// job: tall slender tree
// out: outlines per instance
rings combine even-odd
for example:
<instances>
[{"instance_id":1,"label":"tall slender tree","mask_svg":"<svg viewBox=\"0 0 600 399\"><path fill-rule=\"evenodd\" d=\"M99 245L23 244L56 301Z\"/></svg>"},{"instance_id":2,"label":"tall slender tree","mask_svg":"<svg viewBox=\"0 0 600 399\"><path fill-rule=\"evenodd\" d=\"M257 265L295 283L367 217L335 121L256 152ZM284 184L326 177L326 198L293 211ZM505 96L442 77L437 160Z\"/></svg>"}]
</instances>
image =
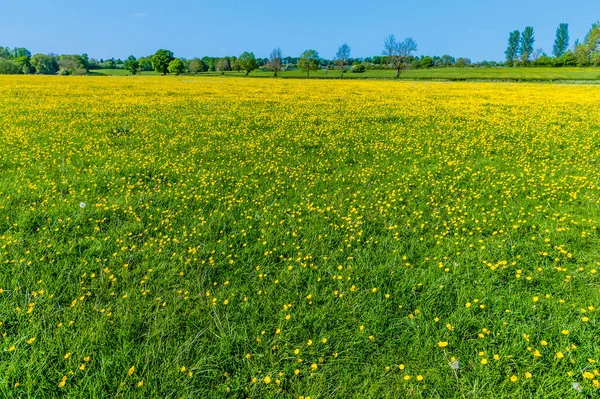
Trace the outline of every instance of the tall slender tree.
<instances>
[{"instance_id":1,"label":"tall slender tree","mask_svg":"<svg viewBox=\"0 0 600 399\"><path fill-rule=\"evenodd\" d=\"M529 61L532 54L534 50L534 44L535 40L534 35L534 31L533 27L529 26L524 29L521 35L520 42L520 54L522 63L526 63Z\"/></svg>"},{"instance_id":2,"label":"tall slender tree","mask_svg":"<svg viewBox=\"0 0 600 399\"><path fill-rule=\"evenodd\" d=\"M506 61L511 67L519 56L519 51L520 33L517 29L509 34L508 45L506 51L505 50Z\"/></svg>"},{"instance_id":3,"label":"tall slender tree","mask_svg":"<svg viewBox=\"0 0 600 399\"><path fill-rule=\"evenodd\" d=\"M556 31L556 36L553 48L553 53L556 58L561 57L565 53L568 48L569 44L569 40L568 25L567 23L561 23Z\"/></svg>"}]
</instances>

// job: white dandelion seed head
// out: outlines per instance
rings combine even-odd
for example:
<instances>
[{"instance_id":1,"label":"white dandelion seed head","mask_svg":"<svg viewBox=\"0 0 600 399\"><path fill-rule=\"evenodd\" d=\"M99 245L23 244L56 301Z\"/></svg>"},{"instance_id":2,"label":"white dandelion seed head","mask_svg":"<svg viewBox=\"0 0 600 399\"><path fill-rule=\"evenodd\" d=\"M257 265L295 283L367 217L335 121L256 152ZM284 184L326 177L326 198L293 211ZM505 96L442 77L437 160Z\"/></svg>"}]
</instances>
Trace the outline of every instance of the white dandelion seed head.
<instances>
[{"instance_id":1,"label":"white dandelion seed head","mask_svg":"<svg viewBox=\"0 0 600 399\"><path fill-rule=\"evenodd\" d=\"M574 382L572 385L572 388L577 391L580 392L582 391L580 384L578 382Z\"/></svg>"},{"instance_id":2,"label":"white dandelion seed head","mask_svg":"<svg viewBox=\"0 0 600 399\"><path fill-rule=\"evenodd\" d=\"M459 369L459 364L458 360L454 360L454 361L450 363L450 365L451 369L455 370Z\"/></svg>"},{"instance_id":3,"label":"white dandelion seed head","mask_svg":"<svg viewBox=\"0 0 600 399\"><path fill-rule=\"evenodd\" d=\"M79 205L81 209L82 207L82 209L86 207L86 203L85 202L81 202Z\"/></svg>"}]
</instances>

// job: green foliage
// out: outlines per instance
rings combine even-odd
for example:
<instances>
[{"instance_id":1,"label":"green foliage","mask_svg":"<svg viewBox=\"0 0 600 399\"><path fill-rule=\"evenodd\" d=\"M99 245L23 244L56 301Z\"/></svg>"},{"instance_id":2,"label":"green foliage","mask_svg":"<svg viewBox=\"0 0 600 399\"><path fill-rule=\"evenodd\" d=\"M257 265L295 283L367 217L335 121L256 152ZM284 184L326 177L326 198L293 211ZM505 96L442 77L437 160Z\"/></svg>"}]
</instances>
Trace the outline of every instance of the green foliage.
<instances>
[{"instance_id":1,"label":"green foliage","mask_svg":"<svg viewBox=\"0 0 600 399\"><path fill-rule=\"evenodd\" d=\"M419 67L425 69L430 68L434 66L434 62L432 58L428 56L427 56L420 58L420 63Z\"/></svg>"},{"instance_id":2,"label":"green foliage","mask_svg":"<svg viewBox=\"0 0 600 399\"><path fill-rule=\"evenodd\" d=\"M505 52L506 62L508 66L513 66L515 61L517 60L519 56L520 37L520 33L517 29L509 34L508 44L507 48Z\"/></svg>"},{"instance_id":3,"label":"green foliage","mask_svg":"<svg viewBox=\"0 0 600 399\"><path fill-rule=\"evenodd\" d=\"M567 50L569 46L569 40L568 23L561 23L556 31L556 36L553 48L553 53L556 58L562 57Z\"/></svg>"},{"instance_id":4,"label":"green foliage","mask_svg":"<svg viewBox=\"0 0 600 399\"><path fill-rule=\"evenodd\" d=\"M532 54L534 50L534 44L535 40L534 35L534 31L533 27L529 26L524 29L525 30L521 33L520 42L519 53L521 58L521 62L525 64L529 61Z\"/></svg>"},{"instance_id":5,"label":"green foliage","mask_svg":"<svg viewBox=\"0 0 600 399\"><path fill-rule=\"evenodd\" d=\"M34 69L36 74L41 74L52 75L57 73L59 68L57 60L53 57L45 54L35 54L31 59L31 65Z\"/></svg>"},{"instance_id":6,"label":"green foliage","mask_svg":"<svg viewBox=\"0 0 600 399\"><path fill-rule=\"evenodd\" d=\"M174 56L172 51L163 49L159 49L151 58L152 66L155 71L160 73L164 75L169 72L169 64L174 60Z\"/></svg>"},{"instance_id":7,"label":"green foliage","mask_svg":"<svg viewBox=\"0 0 600 399\"><path fill-rule=\"evenodd\" d=\"M60 56L58 61L59 69L58 73L61 75L84 75L88 72L85 67L83 59L80 55L65 55Z\"/></svg>"},{"instance_id":8,"label":"green foliage","mask_svg":"<svg viewBox=\"0 0 600 399\"><path fill-rule=\"evenodd\" d=\"M177 75L181 74L181 73L185 72L185 64L181 59L177 58L174 58L169 64L168 69L169 73L171 73Z\"/></svg>"},{"instance_id":9,"label":"green foliage","mask_svg":"<svg viewBox=\"0 0 600 399\"><path fill-rule=\"evenodd\" d=\"M310 49L303 52L298 61L298 68L303 71L307 73L307 76L310 76L310 71L314 71L319 69L319 62L320 58L318 52L312 49Z\"/></svg>"},{"instance_id":10,"label":"green foliage","mask_svg":"<svg viewBox=\"0 0 600 399\"><path fill-rule=\"evenodd\" d=\"M244 52L238 57L237 61L242 69L246 71L246 75L258 68L258 63L254 54L255 53L249 52Z\"/></svg>"},{"instance_id":11,"label":"green foliage","mask_svg":"<svg viewBox=\"0 0 600 399\"><path fill-rule=\"evenodd\" d=\"M132 55L130 55L125 61L123 65L123 68L128 71L132 74L134 75L138 73L139 67L139 63L136 58Z\"/></svg>"},{"instance_id":12,"label":"green foliage","mask_svg":"<svg viewBox=\"0 0 600 399\"><path fill-rule=\"evenodd\" d=\"M195 58L195 59L190 60L188 64L188 69L190 72L195 74L208 71L208 65L203 61L200 59Z\"/></svg>"},{"instance_id":13,"label":"green foliage","mask_svg":"<svg viewBox=\"0 0 600 399\"><path fill-rule=\"evenodd\" d=\"M354 73L362 73L366 72L366 66L363 64L357 64L352 66L351 71Z\"/></svg>"},{"instance_id":14,"label":"green foliage","mask_svg":"<svg viewBox=\"0 0 600 399\"><path fill-rule=\"evenodd\" d=\"M19 65L14 61L10 59L0 58L0 74L19 74L23 72L22 67Z\"/></svg>"}]
</instances>

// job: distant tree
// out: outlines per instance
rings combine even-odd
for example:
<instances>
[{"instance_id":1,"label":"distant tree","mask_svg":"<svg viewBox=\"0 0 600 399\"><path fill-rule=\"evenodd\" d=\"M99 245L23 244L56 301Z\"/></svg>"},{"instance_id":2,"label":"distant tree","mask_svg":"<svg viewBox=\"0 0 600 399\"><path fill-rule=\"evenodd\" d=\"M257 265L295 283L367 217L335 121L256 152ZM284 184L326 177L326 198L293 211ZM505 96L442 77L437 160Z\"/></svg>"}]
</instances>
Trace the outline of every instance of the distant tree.
<instances>
[{"instance_id":1,"label":"distant tree","mask_svg":"<svg viewBox=\"0 0 600 399\"><path fill-rule=\"evenodd\" d=\"M434 61L432 57L426 56L424 57L422 57L419 62L420 63L419 67L423 69L425 69L430 68L434 66Z\"/></svg>"},{"instance_id":2,"label":"distant tree","mask_svg":"<svg viewBox=\"0 0 600 399\"><path fill-rule=\"evenodd\" d=\"M243 69L242 68L240 64L239 59L236 59L233 64L232 66L232 70L238 72L239 72Z\"/></svg>"},{"instance_id":3,"label":"distant tree","mask_svg":"<svg viewBox=\"0 0 600 399\"><path fill-rule=\"evenodd\" d=\"M561 23L556 31L556 36L553 48L553 55L557 58L562 56L567 50L569 46L569 42L568 23Z\"/></svg>"},{"instance_id":4,"label":"distant tree","mask_svg":"<svg viewBox=\"0 0 600 399\"><path fill-rule=\"evenodd\" d=\"M7 58L0 58L0 74L18 74L22 73L22 68L16 63L12 60Z\"/></svg>"},{"instance_id":5,"label":"distant tree","mask_svg":"<svg viewBox=\"0 0 600 399\"><path fill-rule=\"evenodd\" d=\"M139 67L141 71L152 71L153 69L152 67L151 56L147 56L149 57L141 57L138 59Z\"/></svg>"},{"instance_id":6,"label":"distant tree","mask_svg":"<svg viewBox=\"0 0 600 399\"><path fill-rule=\"evenodd\" d=\"M80 56L80 64L87 74L88 73L90 69L90 62L88 54L84 53Z\"/></svg>"},{"instance_id":7,"label":"distant tree","mask_svg":"<svg viewBox=\"0 0 600 399\"><path fill-rule=\"evenodd\" d=\"M132 55L130 55L124 62L123 67L126 71L127 70L133 75L137 74L137 73L139 69L139 63L137 59Z\"/></svg>"},{"instance_id":8,"label":"distant tree","mask_svg":"<svg viewBox=\"0 0 600 399\"><path fill-rule=\"evenodd\" d=\"M401 42L397 42L395 36L392 34L385 38L383 55L387 56L387 61L396 71L396 78L398 78L402 69L407 67L413 52L417 51L417 43L410 37Z\"/></svg>"},{"instance_id":9,"label":"distant tree","mask_svg":"<svg viewBox=\"0 0 600 399\"><path fill-rule=\"evenodd\" d=\"M281 72L282 66L282 52L280 48L276 48L271 51L269 58L269 61L266 63L267 67L270 71L274 72L274 74L275 78L280 70Z\"/></svg>"},{"instance_id":10,"label":"distant tree","mask_svg":"<svg viewBox=\"0 0 600 399\"><path fill-rule=\"evenodd\" d=\"M34 72L34 70L31 66L30 61L30 57L26 56L25 55L14 58L13 60L21 69L23 74L29 74Z\"/></svg>"},{"instance_id":11,"label":"distant tree","mask_svg":"<svg viewBox=\"0 0 600 399\"><path fill-rule=\"evenodd\" d=\"M360 63L356 63L352 65L351 69L352 73L363 73L366 71L366 67L364 64Z\"/></svg>"},{"instance_id":12,"label":"distant tree","mask_svg":"<svg viewBox=\"0 0 600 399\"><path fill-rule=\"evenodd\" d=\"M535 40L534 35L534 31L533 27L529 26L524 29L525 30L521 33L520 42L520 48L519 52L521 57L521 62L525 64L529 61L532 54L534 50L534 44Z\"/></svg>"},{"instance_id":13,"label":"distant tree","mask_svg":"<svg viewBox=\"0 0 600 399\"><path fill-rule=\"evenodd\" d=\"M455 65L457 67L466 67L471 65L471 61L469 58L465 58L461 57L456 60Z\"/></svg>"},{"instance_id":14,"label":"distant tree","mask_svg":"<svg viewBox=\"0 0 600 399\"><path fill-rule=\"evenodd\" d=\"M537 48L539 49L534 50L531 55L531 60L535 62L536 61L541 58L541 57L546 55L543 50L542 48Z\"/></svg>"},{"instance_id":15,"label":"distant tree","mask_svg":"<svg viewBox=\"0 0 600 399\"><path fill-rule=\"evenodd\" d=\"M509 34L508 45L506 51L505 50L506 61L508 65L513 66L515 61L519 58L520 37L520 33L517 29Z\"/></svg>"},{"instance_id":16,"label":"distant tree","mask_svg":"<svg viewBox=\"0 0 600 399\"><path fill-rule=\"evenodd\" d=\"M222 72L227 71L231 71L231 67L230 62L228 57L223 57L225 58L220 58L216 60L215 66L216 70Z\"/></svg>"},{"instance_id":17,"label":"distant tree","mask_svg":"<svg viewBox=\"0 0 600 399\"><path fill-rule=\"evenodd\" d=\"M0 59L9 59L13 58L13 54L10 48L0 46Z\"/></svg>"},{"instance_id":18,"label":"distant tree","mask_svg":"<svg viewBox=\"0 0 600 399\"><path fill-rule=\"evenodd\" d=\"M179 58L175 58L169 63L168 68L168 72L173 74L178 75L184 72L185 72L185 66L184 62L180 59Z\"/></svg>"},{"instance_id":19,"label":"distant tree","mask_svg":"<svg viewBox=\"0 0 600 399\"><path fill-rule=\"evenodd\" d=\"M84 75L87 73L82 63L81 56L79 55L61 55L58 61L59 69L58 73L61 75Z\"/></svg>"},{"instance_id":20,"label":"distant tree","mask_svg":"<svg viewBox=\"0 0 600 399\"><path fill-rule=\"evenodd\" d=\"M161 73L165 76L169 71L169 67L170 63L174 60L174 56L172 51L163 49L159 49L151 58L152 66L155 71Z\"/></svg>"},{"instance_id":21,"label":"distant tree","mask_svg":"<svg viewBox=\"0 0 600 399\"><path fill-rule=\"evenodd\" d=\"M455 62L455 58L449 55L443 55L440 60L442 66L452 66Z\"/></svg>"},{"instance_id":22,"label":"distant tree","mask_svg":"<svg viewBox=\"0 0 600 399\"><path fill-rule=\"evenodd\" d=\"M598 22L593 24L589 32L588 32L582 45L584 50L587 54L588 63L596 66L600 66L600 22Z\"/></svg>"},{"instance_id":23,"label":"distant tree","mask_svg":"<svg viewBox=\"0 0 600 399\"><path fill-rule=\"evenodd\" d=\"M342 77L345 70L345 65L349 65L349 61L351 54L351 48L345 43L339 47L335 56L335 62L338 66L340 69L340 73Z\"/></svg>"},{"instance_id":24,"label":"distant tree","mask_svg":"<svg viewBox=\"0 0 600 399\"><path fill-rule=\"evenodd\" d=\"M44 54L37 54L32 57L30 62L32 66L37 74L47 74L45 75L56 74L58 71L58 64L55 58L51 56Z\"/></svg>"},{"instance_id":25,"label":"distant tree","mask_svg":"<svg viewBox=\"0 0 600 399\"><path fill-rule=\"evenodd\" d=\"M207 65L200 59L195 58L190 61L189 60L188 68L190 72L196 74L200 72L204 72L208 71L208 65Z\"/></svg>"},{"instance_id":26,"label":"distant tree","mask_svg":"<svg viewBox=\"0 0 600 399\"><path fill-rule=\"evenodd\" d=\"M17 59L15 58L24 57L31 58L31 53L28 49L24 48L16 48L16 46L13 50L13 57L11 57Z\"/></svg>"},{"instance_id":27,"label":"distant tree","mask_svg":"<svg viewBox=\"0 0 600 399\"><path fill-rule=\"evenodd\" d=\"M255 53L249 52L244 52L238 57L237 61L238 61L241 68L242 69L246 71L246 75L258 68L258 63L254 54Z\"/></svg>"},{"instance_id":28,"label":"distant tree","mask_svg":"<svg viewBox=\"0 0 600 399\"><path fill-rule=\"evenodd\" d=\"M307 73L307 76L310 76L310 71L314 71L319 69L319 56L318 51L311 49L304 51L298 60L298 65L299 69Z\"/></svg>"}]
</instances>

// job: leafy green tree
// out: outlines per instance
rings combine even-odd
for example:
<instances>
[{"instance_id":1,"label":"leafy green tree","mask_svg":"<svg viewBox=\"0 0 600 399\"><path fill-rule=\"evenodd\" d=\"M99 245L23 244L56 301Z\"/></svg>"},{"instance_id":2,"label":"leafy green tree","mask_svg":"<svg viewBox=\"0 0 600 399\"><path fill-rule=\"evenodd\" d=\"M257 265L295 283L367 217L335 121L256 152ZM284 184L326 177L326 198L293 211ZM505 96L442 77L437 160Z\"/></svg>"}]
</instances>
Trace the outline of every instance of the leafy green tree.
<instances>
[{"instance_id":1,"label":"leafy green tree","mask_svg":"<svg viewBox=\"0 0 600 399\"><path fill-rule=\"evenodd\" d=\"M139 63L137 59L132 55L130 55L124 62L123 67L124 69L129 71L132 75L134 75L138 72L139 68Z\"/></svg>"},{"instance_id":2,"label":"leafy green tree","mask_svg":"<svg viewBox=\"0 0 600 399\"><path fill-rule=\"evenodd\" d=\"M426 56L424 57L422 57L420 61L420 68L425 69L430 68L434 66L434 61L432 57Z\"/></svg>"},{"instance_id":3,"label":"leafy green tree","mask_svg":"<svg viewBox=\"0 0 600 399\"><path fill-rule=\"evenodd\" d=\"M455 62L455 58L449 55L443 55L440 59L440 64L443 66L452 66Z\"/></svg>"},{"instance_id":4,"label":"leafy green tree","mask_svg":"<svg viewBox=\"0 0 600 399\"><path fill-rule=\"evenodd\" d=\"M22 73L27 74L33 73L34 71L30 64L30 57L22 55L24 56L15 57L14 62L21 68L22 72Z\"/></svg>"},{"instance_id":5,"label":"leafy green tree","mask_svg":"<svg viewBox=\"0 0 600 399\"><path fill-rule=\"evenodd\" d=\"M152 66L155 71L165 75L169 72L169 68L170 62L174 60L174 56L172 51L163 49L159 49L151 58Z\"/></svg>"},{"instance_id":6,"label":"leafy green tree","mask_svg":"<svg viewBox=\"0 0 600 399\"><path fill-rule=\"evenodd\" d=\"M345 66L349 64L349 60L351 55L351 49L349 45L345 43L339 47L335 57L335 64L337 64L340 69L340 73L342 76L345 71Z\"/></svg>"},{"instance_id":7,"label":"leafy green tree","mask_svg":"<svg viewBox=\"0 0 600 399\"><path fill-rule=\"evenodd\" d=\"M534 50L534 44L535 40L534 35L534 31L533 27L529 26L524 29L525 30L521 33L520 42L520 48L519 52L521 57L521 62L525 64L529 61L532 54Z\"/></svg>"},{"instance_id":8,"label":"leafy green tree","mask_svg":"<svg viewBox=\"0 0 600 399\"><path fill-rule=\"evenodd\" d=\"M298 68L307 73L307 76L310 76L310 71L318 70L319 66L319 61L320 57L317 51L312 49L310 49L303 52L298 61Z\"/></svg>"},{"instance_id":9,"label":"leafy green tree","mask_svg":"<svg viewBox=\"0 0 600 399\"><path fill-rule=\"evenodd\" d=\"M471 61L469 58L465 58L461 57L456 60L455 65L457 67L467 67L471 65Z\"/></svg>"},{"instance_id":10,"label":"leafy green tree","mask_svg":"<svg viewBox=\"0 0 600 399\"><path fill-rule=\"evenodd\" d=\"M252 52L244 52L238 57L237 61L242 69L246 71L246 75L247 75L258 67L258 63L255 56Z\"/></svg>"},{"instance_id":11,"label":"leafy green tree","mask_svg":"<svg viewBox=\"0 0 600 399\"><path fill-rule=\"evenodd\" d=\"M10 59L4 58L0 58L0 74L18 74L22 73L22 69L17 63Z\"/></svg>"},{"instance_id":12,"label":"leafy green tree","mask_svg":"<svg viewBox=\"0 0 600 399\"><path fill-rule=\"evenodd\" d=\"M0 46L0 59L9 59L13 58L13 54L10 48Z\"/></svg>"},{"instance_id":13,"label":"leafy green tree","mask_svg":"<svg viewBox=\"0 0 600 399\"><path fill-rule=\"evenodd\" d=\"M515 61L517 60L519 56L520 37L520 33L517 29L509 34L508 45L506 51L505 49L506 62L508 65L513 66Z\"/></svg>"},{"instance_id":14,"label":"leafy green tree","mask_svg":"<svg viewBox=\"0 0 600 399\"><path fill-rule=\"evenodd\" d=\"M25 57L30 58L31 58L31 53L28 49L24 48L16 48L16 46L13 50L13 58Z\"/></svg>"},{"instance_id":15,"label":"leafy green tree","mask_svg":"<svg viewBox=\"0 0 600 399\"><path fill-rule=\"evenodd\" d=\"M227 71L231 71L231 66L230 61L228 57L224 57L218 59L215 64L216 70L219 71L223 72Z\"/></svg>"},{"instance_id":16,"label":"leafy green tree","mask_svg":"<svg viewBox=\"0 0 600 399\"><path fill-rule=\"evenodd\" d=\"M141 71L152 71L153 69L152 67L151 56L147 56L149 57L142 57L138 59L139 67Z\"/></svg>"},{"instance_id":17,"label":"leafy green tree","mask_svg":"<svg viewBox=\"0 0 600 399\"><path fill-rule=\"evenodd\" d=\"M57 61L54 57L44 54L35 54L31 59L30 63L34 69L36 74L47 74L45 75L56 74L58 71L58 65Z\"/></svg>"},{"instance_id":18,"label":"leafy green tree","mask_svg":"<svg viewBox=\"0 0 600 399\"><path fill-rule=\"evenodd\" d=\"M566 23L561 23L556 31L556 36L553 48L553 53L556 58L561 57L567 50L569 45L569 41L568 24Z\"/></svg>"},{"instance_id":19,"label":"leafy green tree","mask_svg":"<svg viewBox=\"0 0 600 399\"><path fill-rule=\"evenodd\" d=\"M589 32L588 32L582 45L584 50L587 55L588 63L596 66L600 66L600 22L598 22L593 24Z\"/></svg>"},{"instance_id":20,"label":"leafy green tree","mask_svg":"<svg viewBox=\"0 0 600 399\"><path fill-rule=\"evenodd\" d=\"M190 72L196 74L200 72L204 72L208 71L208 65L207 65L200 59L195 58L190 61L189 60L188 68Z\"/></svg>"},{"instance_id":21,"label":"leafy green tree","mask_svg":"<svg viewBox=\"0 0 600 399\"><path fill-rule=\"evenodd\" d=\"M185 72L185 66L184 62L180 59L179 58L175 58L169 63L168 68L169 73L172 73L178 75L184 72Z\"/></svg>"},{"instance_id":22,"label":"leafy green tree","mask_svg":"<svg viewBox=\"0 0 600 399\"><path fill-rule=\"evenodd\" d=\"M59 70L59 75L85 75L86 71L82 63L81 55L61 55L58 60Z\"/></svg>"}]
</instances>

